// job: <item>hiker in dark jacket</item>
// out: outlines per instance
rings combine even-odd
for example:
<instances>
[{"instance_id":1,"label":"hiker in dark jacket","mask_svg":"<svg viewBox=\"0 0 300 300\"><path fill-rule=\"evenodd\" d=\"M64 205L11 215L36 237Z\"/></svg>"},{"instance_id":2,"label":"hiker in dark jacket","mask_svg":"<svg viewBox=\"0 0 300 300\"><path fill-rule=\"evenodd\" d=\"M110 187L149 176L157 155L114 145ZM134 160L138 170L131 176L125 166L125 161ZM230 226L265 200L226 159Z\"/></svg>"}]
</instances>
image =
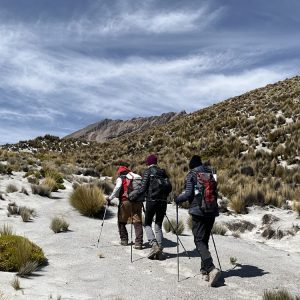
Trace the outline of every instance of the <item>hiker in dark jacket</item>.
<instances>
[{"instance_id":1,"label":"hiker in dark jacket","mask_svg":"<svg viewBox=\"0 0 300 300\"><path fill-rule=\"evenodd\" d=\"M128 246L128 233L126 227L128 221L132 222L135 230L135 236L136 236L134 248L140 250L142 249L143 241L142 213L142 203L137 203L129 201L128 196L127 190L129 182L136 177L140 177L139 175L132 172L125 166L120 166L117 171L118 175L114 189L110 196L106 198L109 204L114 198L119 198L118 213L118 225L119 233L121 241L121 245Z\"/></svg>"},{"instance_id":2,"label":"hiker in dark jacket","mask_svg":"<svg viewBox=\"0 0 300 300\"><path fill-rule=\"evenodd\" d=\"M149 259L163 259L162 251L163 249L163 238L162 225L164 217L166 213L167 205L167 195L171 192L172 188L169 183L169 189L167 193L162 195L163 194L156 195L152 190L152 184L154 176L158 176L161 178L167 178L165 170L161 169L157 166L157 156L153 155L148 156L146 160L148 167L143 174L143 178L141 186L137 194L145 194L146 200L146 205L144 226L149 243L151 246L150 252L148 256ZM152 223L155 215L155 235L152 228Z\"/></svg>"},{"instance_id":3,"label":"hiker in dark jacket","mask_svg":"<svg viewBox=\"0 0 300 300\"><path fill-rule=\"evenodd\" d=\"M197 189L197 173L212 173L211 169L207 166L202 165L202 162L200 156L194 155L190 161L189 166L190 170L186 177L185 190L184 192L176 198L176 204L189 201L190 205L189 213L192 217L192 230L196 247L201 257L201 272L205 280L209 282L210 286L215 286L216 283L220 275L220 271L214 266L212 258L208 248L209 237L215 221L215 217L219 215L217 204L216 207L209 212L205 212L199 205L196 195L199 191Z\"/></svg>"}]
</instances>

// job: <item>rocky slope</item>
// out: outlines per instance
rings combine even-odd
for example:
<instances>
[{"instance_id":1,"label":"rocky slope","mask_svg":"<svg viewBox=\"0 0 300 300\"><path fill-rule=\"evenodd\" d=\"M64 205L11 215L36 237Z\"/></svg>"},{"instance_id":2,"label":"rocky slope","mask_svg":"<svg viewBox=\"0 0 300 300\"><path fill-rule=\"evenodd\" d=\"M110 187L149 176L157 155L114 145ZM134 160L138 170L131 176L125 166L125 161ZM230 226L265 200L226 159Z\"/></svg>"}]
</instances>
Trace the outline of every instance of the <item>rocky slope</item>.
<instances>
[{"instance_id":1,"label":"rocky slope","mask_svg":"<svg viewBox=\"0 0 300 300\"><path fill-rule=\"evenodd\" d=\"M123 136L130 133L137 133L155 126L169 123L177 118L186 114L185 112L176 113L170 112L171 113L166 113L159 116L155 116L144 118L141 117L123 121L124 120L115 120L107 119L90 125L67 136L64 138L72 138L81 139L89 141L93 141L102 142Z\"/></svg>"}]
</instances>

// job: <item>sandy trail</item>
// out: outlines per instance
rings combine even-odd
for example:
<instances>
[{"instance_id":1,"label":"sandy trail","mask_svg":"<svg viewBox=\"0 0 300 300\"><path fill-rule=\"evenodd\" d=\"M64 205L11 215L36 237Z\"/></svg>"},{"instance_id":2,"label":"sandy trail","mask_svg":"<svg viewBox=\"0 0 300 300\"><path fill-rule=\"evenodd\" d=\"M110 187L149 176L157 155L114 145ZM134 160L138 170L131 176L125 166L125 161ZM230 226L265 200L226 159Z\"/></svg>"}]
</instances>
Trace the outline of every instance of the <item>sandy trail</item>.
<instances>
[{"instance_id":1,"label":"sandy trail","mask_svg":"<svg viewBox=\"0 0 300 300\"><path fill-rule=\"evenodd\" d=\"M194 248L192 233L187 228L181 239L192 259L187 258L180 246L180 283L177 279L176 236L170 233L165 234L166 241L165 250L167 259L163 261L152 261L146 258L149 249L139 250L133 250L133 263L130 262L130 246L126 247L119 245L119 241L116 222L116 207L110 207L108 216L104 225L99 250L96 246L102 220L83 217L68 204L68 196L72 189L71 183L66 182L66 190L53 194L55 199L44 198L31 194L27 196L18 192L9 194L5 197L6 201L0 201L0 222L12 224L17 234L24 235L42 247L49 261L49 265L28 279L20 279L23 291L15 291L9 284L15 274L0 272L0 289L11 299L48 299L51 294L55 300L57 295L61 295L62 299L157 299L259 299L265 289L285 288L295 295L300 295L300 253L296 251L290 252L274 248L252 240L236 239L230 236L214 236L223 269L223 281L218 288L209 288L199 274L200 259ZM6 217L6 208L8 201L16 201L18 205L26 205L37 210L38 215L33 222L23 223L20 217ZM57 215L64 216L70 223L70 231L66 233L54 234L49 228L52 217ZM0 190L4 191L7 184L13 182L30 190L30 185L18 174L12 178L4 177L0 180ZM239 265L234 268L228 259L232 256L237 257ZM168 205L168 216L175 216L175 206ZM180 210L181 217L186 218L188 213L184 210ZM215 254L212 242L209 247L215 259ZM99 258L100 252L105 258Z\"/></svg>"}]
</instances>

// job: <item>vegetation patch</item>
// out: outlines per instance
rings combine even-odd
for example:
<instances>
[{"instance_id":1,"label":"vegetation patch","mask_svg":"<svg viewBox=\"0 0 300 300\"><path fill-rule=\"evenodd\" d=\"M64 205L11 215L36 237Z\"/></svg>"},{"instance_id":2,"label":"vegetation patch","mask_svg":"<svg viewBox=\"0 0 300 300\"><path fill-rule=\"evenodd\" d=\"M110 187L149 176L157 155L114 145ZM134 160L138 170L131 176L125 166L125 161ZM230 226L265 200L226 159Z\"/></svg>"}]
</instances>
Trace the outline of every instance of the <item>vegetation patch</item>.
<instances>
[{"instance_id":1,"label":"vegetation patch","mask_svg":"<svg viewBox=\"0 0 300 300\"><path fill-rule=\"evenodd\" d=\"M68 231L69 225L69 223L62 217L54 217L51 222L50 226L51 230L55 233L64 232Z\"/></svg>"},{"instance_id":2,"label":"vegetation patch","mask_svg":"<svg viewBox=\"0 0 300 300\"><path fill-rule=\"evenodd\" d=\"M240 233L244 233L247 229L247 231L252 231L256 226L252 223L248 221L244 220L233 220L235 221L227 222L226 221L226 226L229 230L234 232L239 231Z\"/></svg>"},{"instance_id":3,"label":"vegetation patch","mask_svg":"<svg viewBox=\"0 0 300 300\"><path fill-rule=\"evenodd\" d=\"M214 234L218 235L222 235L224 236L227 232L228 230L226 226L222 224L218 223L214 223L211 233Z\"/></svg>"},{"instance_id":4,"label":"vegetation patch","mask_svg":"<svg viewBox=\"0 0 300 300\"><path fill-rule=\"evenodd\" d=\"M166 233L173 232L171 233L181 235L183 232L185 228L183 220L180 219L178 222L178 227L177 229L177 224L176 219L172 218L171 218L169 223L168 219L165 219L163 223L163 226Z\"/></svg>"},{"instance_id":5,"label":"vegetation patch","mask_svg":"<svg viewBox=\"0 0 300 300\"><path fill-rule=\"evenodd\" d=\"M96 216L100 213L104 206L106 202L103 191L98 188L98 187L93 185L85 184L86 185L81 185L74 190L71 195L70 198L70 204L82 214L86 216Z\"/></svg>"},{"instance_id":6,"label":"vegetation patch","mask_svg":"<svg viewBox=\"0 0 300 300\"><path fill-rule=\"evenodd\" d=\"M0 250L1 248L0 257L0 271L9 272L17 272L21 271L30 263L35 262L38 266L42 266L46 265L47 261L41 248L27 239L27 238L15 235L0 235ZM29 273L25 275L30 275Z\"/></svg>"},{"instance_id":7,"label":"vegetation patch","mask_svg":"<svg viewBox=\"0 0 300 300\"><path fill-rule=\"evenodd\" d=\"M279 290L273 291L265 291L263 296L263 300L299 300L300 298L300 297L297 296L297 297L292 296L287 290L283 289Z\"/></svg>"}]
</instances>

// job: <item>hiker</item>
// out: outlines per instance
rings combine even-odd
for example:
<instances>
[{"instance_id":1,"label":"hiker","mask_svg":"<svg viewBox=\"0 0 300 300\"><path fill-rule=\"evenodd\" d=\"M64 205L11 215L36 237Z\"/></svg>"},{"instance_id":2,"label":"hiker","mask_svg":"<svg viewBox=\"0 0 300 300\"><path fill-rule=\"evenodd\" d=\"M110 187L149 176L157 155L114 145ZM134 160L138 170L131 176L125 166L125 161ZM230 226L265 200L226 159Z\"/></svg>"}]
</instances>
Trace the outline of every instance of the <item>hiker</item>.
<instances>
[{"instance_id":1,"label":"hiker","mask_svg":"<svg viewBox=\"0 0 300 300\"><path fill-rule=\"evenodd\" d=\"M187 175L185 185L185 191L175 199L177 204L187 201L190 203L189 213L192 217L192 230L194 237L194 242L201 257L201 267L200 271L203 276L204 280L209 281L209 286L215 286L216 283L221 274L220 270L215 267L213 263L213 260L209 251L209 238L215 221L215 217L219 216L217 201L217 185L215 179L214 179L212 170L207 166L203 166L200 156L194 154L189 163L189 168L190 170Z\"/></svg>"},{"instance_id":2,"label":"hiker","mask_svg":"<svg viewBox=\"0 0 300 300\"><path fill-rule=\"evenodd\" d=\"M145 194L146 202L145 218L144 225L146 233L149 243L151 247L150 252L148 256L149 259L163 259L163 238L162 225L164 217L166 213L167 207L167 198L169 194L172 190L172 187L170 183L167 175L164 169L159 168L157 165L157 157L153 154L146 158L147 169L144 171L141 186L137 192L138 195ZM152 228L152 223L155 215L155 235Z\"/></svg>"},{"instance_id":3,"label":"hiker","mask_svg":"<svg viewBox=\"0 0 300 300\"><path fill-rule=\"evenodd\" d=\"M128 246L128 233L126 227L129 219L133 224L135 231L135 243L134 248L140 250L142 249L143 241L142 213L142 202L133 202L129 201L128 194L128 189L132 180L136 178L141 178L139 175L132 172L125 166L120 166L117 171L118 175L114 189L111 195L107 197L108 205L115 198L119 198L118 213L118 225L119 233L121 241L121 245Z\"/></svg>"}]
</instances>

